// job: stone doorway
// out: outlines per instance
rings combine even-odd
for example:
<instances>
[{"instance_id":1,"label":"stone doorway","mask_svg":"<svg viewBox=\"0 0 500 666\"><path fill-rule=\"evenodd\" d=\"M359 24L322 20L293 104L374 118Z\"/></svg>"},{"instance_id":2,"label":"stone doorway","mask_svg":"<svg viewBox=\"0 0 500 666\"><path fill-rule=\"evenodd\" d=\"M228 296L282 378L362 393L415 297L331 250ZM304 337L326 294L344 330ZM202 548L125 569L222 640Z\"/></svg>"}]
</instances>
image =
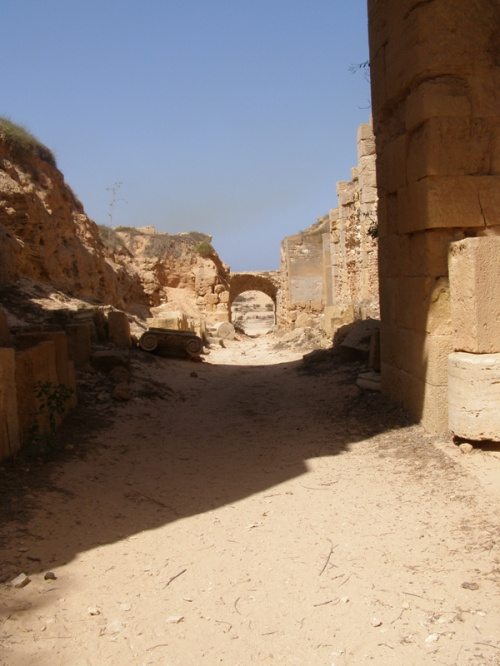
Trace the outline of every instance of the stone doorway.
<instances>
[{"instance_id":1,"label":"stone doorway","mask_svg":"<svg viewBox=\"0 0 500 666\"><path fill-rule=\"evenodd\" d=\"M236 329L240 330L247 335L254 337L266 334L272 329L276 322L276 311L275 304L272 298L260 291L254 290L249 290L242 293L235 298L231 306L231 320Z\"/></svg>"}]
</instances>

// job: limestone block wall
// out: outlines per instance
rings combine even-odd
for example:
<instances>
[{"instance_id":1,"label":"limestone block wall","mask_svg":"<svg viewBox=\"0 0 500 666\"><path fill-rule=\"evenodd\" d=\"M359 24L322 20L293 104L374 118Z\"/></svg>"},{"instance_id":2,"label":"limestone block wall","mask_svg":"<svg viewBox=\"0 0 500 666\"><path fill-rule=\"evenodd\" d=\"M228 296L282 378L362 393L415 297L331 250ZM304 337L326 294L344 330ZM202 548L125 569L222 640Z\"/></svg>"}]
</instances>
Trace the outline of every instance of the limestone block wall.
<instances>
[{"instance_id":1,"label":"limestone block wall","mask_svg":"<svg viewBox=\"0 0 500 666\"><path fill-rule=\"evenodd\" d=\"M430 432L442 432L448 429L448 355L454 351L454 329L452 323L447 257L450 243L466 238L500 234L500 3L489 0L464 0L459 3L409 0L368 0L373 122L377 156L378 209L382 384L383 393L403 403ZM482 325L488 326L488 315Z\"/></svg>"},{"instance_id":2,"label":"limestone block wall","mask_svg":"<svg viewBox=\"0 0 500 666\"><path fill-rule=\"evenodd\" d=\"M281 254L280 269L281 285L277 305L277 322L280 327L289 328L313 326L320 327L324 308L324 256L323 237L328 230L328 217L318 218L318 222L303 233L285 238L281 245Z\"/></svg>"},{"instance_id":3,"label":"limestone block wall","mask_svg":"<svg viewBox=\"0 0 500 666\"><path fill-rule=\"evenodd\" d=\"M371 124L363 124L358 128L357 141L358 166L351 170L351 180L337 183L338 207L333 209L305 232L285 239L281 247L281 288L278 303L278 324L286 328L315 325L320 326L332 337L337 329L358 319L379 318L377 220L377 196L375 140Z\"/></svg>"},{"instance_id":4,"label":"limestone block wall","mask_svg":"<svg viewBox=\"0 0 500 666\"><path fill-rule=\"evenodd\" d=\"M48 412L40 413L41 402L36 395L36 386L48 382L54 387L63 384L68 388L73 390L73 394L66 404L66 413L76 405L76 387L74 365L68 358L66 335L63 331L27 333L15 337L16 348L9 346L0 347L0 422L3 426L0 430L0 460L9 457L13 457L28 440L31 427L37 422L39 434L49 431ZM3 331L6 327L5 314L0 313L1 327ZM56 423L60 422L63 416L56 415Z\"/></svg>"},{"instance_id":5,"label":"limestone block wall","mask_svg":"<svg viewBox=\"0 0 500 666\"><path fill-rule=\"evenodd\" d=\"M0 422L1 426L0 433L0 460L5 458L14 456L20 448L19 420L18 416L17 393L13 389L15 386L15 372L16 368L15 359L15 353L12 348L0 347Z\"/></svg>"},{"instance_id":6,"label":"limestone block wall","mask_svg":"<svg viewBox=\"0 0 500 666\"><path fill-rule=\"evenodd\" d=\"M378 293L377 204L375 141L371 124L363 124L358 128L357 142L358 166L351 171L351 180L337 182L338 207L330 211L330 237L325 239L326 254L331 256L325 279L327 283L324 328L330 334L334 334L339 327L355 320L379 316Z\"/></svg>"},{"instance_id":7,"label":"limestone block wall","mask_svg":"<svg viewBox=\"0 0 500 666\"><path fill-rule=\"evenodd\" d=\"M448 405L449 429L457 436L474 440L491 440L500 441L500 243L500 237L466 238L450 245L449 262L450 295L454 350L448 357Z\"/></svg>"}]
</instances>

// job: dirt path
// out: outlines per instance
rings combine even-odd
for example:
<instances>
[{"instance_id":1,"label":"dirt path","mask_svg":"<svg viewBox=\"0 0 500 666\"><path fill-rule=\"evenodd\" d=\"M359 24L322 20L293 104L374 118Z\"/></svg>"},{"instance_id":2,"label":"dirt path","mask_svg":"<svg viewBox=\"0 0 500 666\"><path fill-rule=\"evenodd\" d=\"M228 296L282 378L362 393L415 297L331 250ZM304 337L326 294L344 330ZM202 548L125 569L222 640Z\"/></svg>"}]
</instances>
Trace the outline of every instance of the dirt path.
<instances>
[{"instance_id":1,"label":"dirt path","mask_svg":"<svg viewBox=\"0 0 500 666\"><path fill-rule=\"evenodd\" d=\"M23 589L0 587L0 663L11 666L133 664L246 666L254 663L312 665L500 664L500 459L493 451L464 455L453 444L433 441L375 394L361 392L354 384L356 368L328 363L303 367L296 352L274 350L268 336L213 351L204 364L148 357L138 352L133 364L132 400L110 407L104 391L99 407L74 419L65 431L66 459L14 472L7 467L1 472L11 479L2 525L1 581L8 582L23 571L32 581ZM43 579L46 571L53 571L57 580Z\"/></svg>"}]
</instances>

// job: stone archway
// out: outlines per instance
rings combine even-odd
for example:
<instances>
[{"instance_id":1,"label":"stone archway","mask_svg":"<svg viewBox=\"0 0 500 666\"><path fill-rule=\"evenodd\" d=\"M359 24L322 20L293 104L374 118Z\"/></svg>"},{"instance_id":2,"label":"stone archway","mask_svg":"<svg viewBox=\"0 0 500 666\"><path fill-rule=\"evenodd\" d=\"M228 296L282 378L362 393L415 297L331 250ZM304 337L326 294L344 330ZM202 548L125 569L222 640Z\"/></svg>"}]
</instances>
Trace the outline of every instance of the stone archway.
<instances>
[{"instance_id":1,"label":"stone archway","mask_svg":"<svg viewBox=\"0 0 500 666\"><path fill-rule=\"evenodd\" d=\"M230 284L230 288L229 305L231 305L236 297L246 291L260 291L271 297L276 308L278 290L279 292L279 271L267 271L265 272L247 272L235 273L231 275Z\"/></svg>"},{"instance_id":2,"label":"stone archway","mask_svg":"<svg viewBox=\"0 0 500 666\"><path fill-rule=\"evenodd\" d=\"M229 300L228 309L230 321L232 317L232 305L237 297L246 292L261 292L270 297L274 306L274 316L276 321L277 300L278 296L280 281L280 275L279 271L266 271L264 272L247 272L235 273L231 275Z\"/></svg>"}]
</instances>

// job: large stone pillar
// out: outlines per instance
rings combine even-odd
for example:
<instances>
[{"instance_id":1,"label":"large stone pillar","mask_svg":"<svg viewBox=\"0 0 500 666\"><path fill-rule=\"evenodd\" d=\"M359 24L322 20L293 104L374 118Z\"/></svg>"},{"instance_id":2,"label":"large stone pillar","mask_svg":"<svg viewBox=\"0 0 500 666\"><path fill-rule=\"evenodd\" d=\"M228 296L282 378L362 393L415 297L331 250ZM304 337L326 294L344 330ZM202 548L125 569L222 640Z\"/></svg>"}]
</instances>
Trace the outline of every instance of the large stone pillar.
<instances>
[{"instance_id":1,"label":"large stone pillar","mask_svg":"<svg viewBox=\"0 0 500 666\"><path fill-rule=\"evenodd\" d=\"M497 0L434 0L428 3L417 0L368 0L373 121L376 140L379 205L379 270L381 317L382 388L387 395L403 403L430 432L447 431L448 419L447 391L448 387L447 356L454 350L450 308L447 257L450 243L465 237L500 233L500 5Z\"/></svg>"}]
</instances>

